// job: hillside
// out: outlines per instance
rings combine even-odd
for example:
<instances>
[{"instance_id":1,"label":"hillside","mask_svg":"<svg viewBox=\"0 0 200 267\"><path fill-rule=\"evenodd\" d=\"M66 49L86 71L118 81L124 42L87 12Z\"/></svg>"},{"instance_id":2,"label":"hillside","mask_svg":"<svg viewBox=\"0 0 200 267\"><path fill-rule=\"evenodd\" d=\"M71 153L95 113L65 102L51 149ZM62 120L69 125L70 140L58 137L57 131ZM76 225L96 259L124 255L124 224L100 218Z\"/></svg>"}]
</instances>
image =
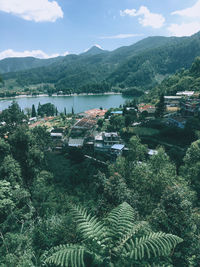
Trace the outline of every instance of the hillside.
<instances>
[{"instance_id":1,"label":"hillside","mask_svg":"<svg viewBox=\"0 0 200 267\"><path fill-rule=\"evenodd\" d=\"M15 79L16 83L21 86L29 86L30 84L51 83L55 85L56 91L63 91L67 92L71 91L80 92L89 85L106 83L113 87L129 87L136 86L142 90L151 89L163 80L165 77L174 73L182 68L188 69L196 57L200 55L200 32L190 37L150 37L140 41L130 46L122 47L110 52L99 49L101 48L93 47L88 51L80 55L68 55L47 66L43 66L29 70L9 73L3 75L4 80Z\"/></svg>"},{"instance_id":2,"label":"hillside","mask_svg":"<svg viewBox=\"0 0 200 267\"><path fill-rule=\"evenodd\" d=\"M15 58L6 58L2 60L0 60L0 73L4 73L20 71L29 69L36 68L44 66L47 66L55 62L60 60L63 57L59 57L47 59L42 59L31 57L21 57L23 58L17 57L13 57Z\"/></svg>"}]
</instances>

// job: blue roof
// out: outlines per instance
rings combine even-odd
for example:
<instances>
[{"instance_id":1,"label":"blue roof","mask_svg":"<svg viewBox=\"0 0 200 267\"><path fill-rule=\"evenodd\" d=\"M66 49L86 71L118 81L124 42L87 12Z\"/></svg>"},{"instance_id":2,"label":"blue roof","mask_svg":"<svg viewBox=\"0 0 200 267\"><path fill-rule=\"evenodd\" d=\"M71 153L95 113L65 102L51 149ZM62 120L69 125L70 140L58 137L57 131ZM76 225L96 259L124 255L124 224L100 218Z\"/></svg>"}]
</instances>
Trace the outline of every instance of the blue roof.
<instances>
[{"instance_id":1,"label":"blue roof","mask_svg":"<svg viewBox=\"0 0 200 267\"><path fill-rule=\"evenodd\" d=\"M123 114L123 111L112 111L111 114Z\"/></svg>"},{"instance_id":2,"label":"blue roof","mask_svg":"<svg viewBox=\"0 0 200 267\"><path fill-rule=\"evenodd\" d=\"M112 146L111 149L122 150L124 147L124 145L122 144L116 144Z\"/></svg>"}]
</instances>

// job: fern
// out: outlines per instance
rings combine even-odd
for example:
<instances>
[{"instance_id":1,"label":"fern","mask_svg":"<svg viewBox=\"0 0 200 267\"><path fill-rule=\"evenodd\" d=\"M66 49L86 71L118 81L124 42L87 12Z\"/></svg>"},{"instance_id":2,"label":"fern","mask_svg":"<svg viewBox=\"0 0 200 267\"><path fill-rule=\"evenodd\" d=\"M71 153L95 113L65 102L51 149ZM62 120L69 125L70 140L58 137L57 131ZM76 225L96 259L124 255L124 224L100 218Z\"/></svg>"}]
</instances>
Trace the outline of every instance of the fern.
<instances>
[{"instance_id":1,"label":"fern","mask_svg":"<svg viewBox=\"0 0 200 267\"><path fill-rule=\"evenodd\" d=\"M151 258L152 256L156 257L169 255L170 251L179 243L183 241L182 239L178 237L171 234L167 234L160 232L157 233L151 232L144 236L135 239L133 242L132 238L127 245L126 243L125 250L126 257L129 257L130 259L139 260L143 259L144 257Z\"/></svg>"},{"instance_id":2,"label":"fern","mask_svg":"<svg viewBox=\"0 0 200 267\"><path fill-rule=\"evenodd\" d=\"M78 206L71 206L72 214L77 223L78 229L81 234L83 239L82 246L76 245L61 245L50 250L48 254L44 254L45 260L43 261L47 264L53 264L58 266L67 267L71 266L76 267L85 267L85 258L92 260L91 266L115 266L115 262L119 267L119 262L125 263L134 261L138 263L143 259L149 259L152 257L167 256L174 247L183 240L176 236L170 234L149 232L149 233L141 237L137 237L137 232L144 228L145 222L137 223L135 221L135 216L134 211L130 205L125 202L112 210L105 221L106 223L98 221L96 217L89 214L85 209ZM133 266L130 263L129 266Z\"/></svg>"},{"instance_id":3,"label":"fern","mask_svg":"<svg viewBox=\"0 0 200 267\"><path fill-rule=\"evenodd\" d=\"M103 239L104 233L107 231L104 229L104 225L101 221L100 223L96 217L89 214L88 213L84 208L78 206L74 206L74 205L70 207L72 215L77 223L78 227L78 231L79 231L83 238L83 240L84 240L90 239L102 242L100 241Z\"/></svg>"},{"instance_id":4,"label":"fern","mask_svg":"<svg viewBox=\"0 0 200 267\"><path fill-rule=\"evenodd\" d=\"M135 214L133 209L128 203L124 202L117 207L113 209L107 217L106 221L108 222L108 226L110 230L110 235L112 238L120 240L122 238L126 235L128 235L132 230L134 226Z\"/></svg>"},{"instance_id":5,"label":"fern","mask_svg":"<svg viewBox=\"0 0 200 267\"><path fill-rule=\"evenodd\" d=\"M90 253L85 249L87 248L80 246L76 245L72 245L68 244L70 245L61 245L54 248L54 253L44 261L45 263L58 265L59 266L66 267L70 266L77 267L85 267L84 260L84 255Z\"/></svg>"}]
</instances>

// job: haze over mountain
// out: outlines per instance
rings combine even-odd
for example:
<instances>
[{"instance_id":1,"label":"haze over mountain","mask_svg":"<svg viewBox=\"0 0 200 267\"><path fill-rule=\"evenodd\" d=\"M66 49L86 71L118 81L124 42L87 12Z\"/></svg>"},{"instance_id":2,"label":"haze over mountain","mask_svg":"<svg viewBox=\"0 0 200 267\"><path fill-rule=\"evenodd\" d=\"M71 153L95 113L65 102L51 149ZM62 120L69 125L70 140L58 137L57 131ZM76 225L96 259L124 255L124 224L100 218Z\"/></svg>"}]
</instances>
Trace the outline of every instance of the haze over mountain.
<instances>
[{"instance_id":1,"label":"haze over mountain","mask_svg":"<svg viewBox=\"0 0 200 267\"><path fill-rule=\"evenodd\" d=\"M5 59L0 61L0 70L5 72L9 70L16 71L24 68L27 70L9 73L3 75L4 80L15 79L17 84L23 86L27 86L31 84L50 83L55 85L56 90L63 90L70 89L76 91L83 87L91 84L102 83L106 82L112 86L129 87L137 86L143 90L150 89L162 80L166 76L174 73L181 68L189 68L196 57L200 55L200 32L190 37L161 37L159 36L146 38L130 46L122 47L110 52L106 51L94 46L86 52L79 55L69 55L52 59L16 58Z\"/></svg>"}]
</instances>

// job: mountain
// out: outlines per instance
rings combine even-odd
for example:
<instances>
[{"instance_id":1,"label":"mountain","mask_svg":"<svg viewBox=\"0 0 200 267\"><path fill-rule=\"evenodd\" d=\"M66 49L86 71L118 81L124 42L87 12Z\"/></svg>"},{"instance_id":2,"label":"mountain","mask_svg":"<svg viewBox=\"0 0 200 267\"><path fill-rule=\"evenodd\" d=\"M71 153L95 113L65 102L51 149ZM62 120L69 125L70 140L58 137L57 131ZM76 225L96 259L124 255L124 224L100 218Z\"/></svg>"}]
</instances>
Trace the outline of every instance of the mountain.
<instances>
[{"instance_id":1,"label":"mountain","mask_svg":"<svg viewBox=\"0 0 200 267\"><path fill-rule=\"evenodd\" d=\"M0 73L4 73L20 71L29 69L36 68L44 66L47 66L55 62L60 60L63 57L58 57L47 59L42 59L31 57L15 57L11 58L6 58L2 60L0 60Z\"/></svg>"},{"instance_id":2,"label":"mountain","mask_svg":"<svg viewBox=\"0 0 200 267\"><path fill-rule=\"evenodd\" d=\"M104 53L108 52L104 50L103 49L96 45L93 46L89 49L80 55L85 55L83 56L87 55L88 56L95 55L103 53Z\"/></svg>"},{"instance_id":3,"label":"mountain","mask_svg":"<svg viewBox=\"0 0 200 267\"><path fill-rule=\"evenodd\" d=\"M42 66L38 68L17 72L8 73L3 75L4 80L14 79L17 84L21 86L28 86L31 84L52 83L55 87L55 91L59 91L72 92L70 91L80 92L87 91L87 88L98 87L99 89L103 87L102 85L109 84L110 87L137 87L141 90L145 90L153 88L167 76L171 75L182 68L188 69L196 57L200 55L200 32L190 37L161 37L159 36L146 38L130 46L122 47L110 52L102 50L97 47L93 47L86 52L79 55L68 55L46 66Z\"/></svg>"}]
</instances>

